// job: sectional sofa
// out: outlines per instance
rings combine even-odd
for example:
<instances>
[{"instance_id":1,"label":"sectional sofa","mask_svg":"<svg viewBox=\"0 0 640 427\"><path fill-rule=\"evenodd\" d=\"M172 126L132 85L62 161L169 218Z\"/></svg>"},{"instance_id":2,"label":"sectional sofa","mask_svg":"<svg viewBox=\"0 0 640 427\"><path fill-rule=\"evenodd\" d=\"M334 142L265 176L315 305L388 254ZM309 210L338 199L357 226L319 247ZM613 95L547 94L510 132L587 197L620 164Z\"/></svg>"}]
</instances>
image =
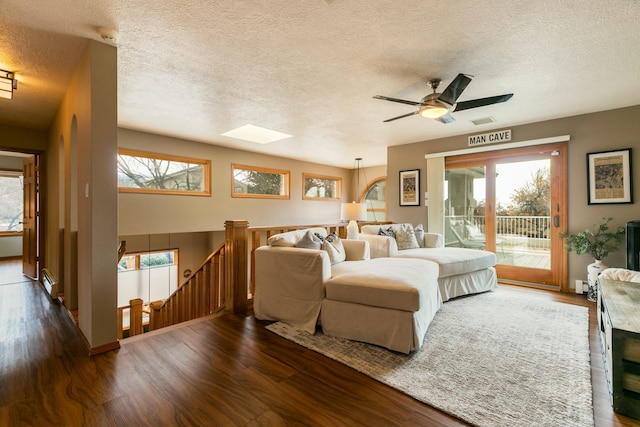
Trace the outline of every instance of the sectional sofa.
<instances>
[{"instance_id":1,"label":"sectional sofa","mask_svg":"<svg viewBox=\"0 0 640 427\"><path fill-rule=\"evenodd\" d=\"M392 256L381 256L381 246L393 246L393 242L383 239L340 240L331 242L324 228L316 228L278 234L269 238L267 246L262 246L255 251L255 276L254 313L257 319L283 321L313 334L319 325L325 334L375 344L403 353L409 353L422 345L428 327L445 300L441 292L439 264L424 257L410 257L400 251ZM371 257L370 240L376 243L376 257ZM458 252L444 251L451 256ZM459 285L453 287L457 292L461 289ZM309 243L316 235L318 241ZM449 264L440 259L447 269ZM443 278L452 276L445 272Z\"/></svg>"}]
</instances>

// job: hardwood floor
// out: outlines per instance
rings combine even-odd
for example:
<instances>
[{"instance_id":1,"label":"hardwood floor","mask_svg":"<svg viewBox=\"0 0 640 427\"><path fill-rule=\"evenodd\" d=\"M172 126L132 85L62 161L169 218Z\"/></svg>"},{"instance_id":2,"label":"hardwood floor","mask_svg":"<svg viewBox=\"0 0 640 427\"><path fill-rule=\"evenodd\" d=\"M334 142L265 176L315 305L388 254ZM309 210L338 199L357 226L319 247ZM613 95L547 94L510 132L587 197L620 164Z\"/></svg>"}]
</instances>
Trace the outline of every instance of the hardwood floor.
<instances>
[{"instance_id":1,"label":"hardwood floor","mask_svg":"<svg viewBox=\"0 0 640 427\"><path fill-rule=\"evenodd\" d=\"M50 300L41 286L30 281L0 284L0 426L172 426L176 425L193 426L336 426L461 426L465 424L332 360L283 339L265 330L264 324L250 316L229 315L192 322L122 341L122 349L90 358L69 317L58 303ZM595 305L580 296L502 285L504 292L528 293L531 297L589 306L591 314L592 369L596 426L640 426L640 422L613 414L609 404L596 330Z\"/></svg>"}]
</instances>

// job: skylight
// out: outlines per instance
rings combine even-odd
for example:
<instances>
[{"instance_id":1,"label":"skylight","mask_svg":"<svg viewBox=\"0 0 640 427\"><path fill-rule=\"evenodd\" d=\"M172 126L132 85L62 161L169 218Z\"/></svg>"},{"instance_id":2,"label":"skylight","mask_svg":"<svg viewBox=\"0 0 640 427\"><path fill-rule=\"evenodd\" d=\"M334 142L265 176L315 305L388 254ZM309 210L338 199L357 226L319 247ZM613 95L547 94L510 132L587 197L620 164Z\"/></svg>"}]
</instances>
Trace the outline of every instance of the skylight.
<instances>
[{"instance_id":1,"label":"skylight","mask_svg":"<svg viewBox=\"0 0 640 427\"><path fill-rule=\"evenodd\" d=\"M245 125L222 134L224 136L251 142L262 144L266 144L291 137L291 135L249 124Z\"/></svg>"}]
</instances>

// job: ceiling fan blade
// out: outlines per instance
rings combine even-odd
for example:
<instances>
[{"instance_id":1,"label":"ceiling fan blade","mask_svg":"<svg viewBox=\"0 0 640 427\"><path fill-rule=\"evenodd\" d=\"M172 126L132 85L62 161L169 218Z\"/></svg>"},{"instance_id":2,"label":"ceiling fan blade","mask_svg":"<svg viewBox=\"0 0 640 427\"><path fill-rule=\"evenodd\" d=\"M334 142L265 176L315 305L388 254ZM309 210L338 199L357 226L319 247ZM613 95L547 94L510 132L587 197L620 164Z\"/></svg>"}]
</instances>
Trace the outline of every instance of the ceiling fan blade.
<instances>
[{"instance_id":1,"label":"ceiling fan blade","mask_svg":"<svg viewBox=\"0 0 640 427\"><path fill-rule=\"evenodd\" d=\"M417 111L413 112L399 116L389 119L383 121L384 123L407 117L418 114L419 112L420 111Z\"/></svg>"},{"instance_id":2,"label":"ceiling fan blade","mask_svg":"<svg viewBox=\"0 0 640 427\"><path fill-rule=\"evenodd\" d=\"M433 119L435 120L445 124L454 122L456 120L449 114L444 114L446 115L439 117L441 118Z\"/></svg>"},{"instance_id":3,"label":"ceiling fan blade","mask_svg":"<svg viewBox=\"0 0 640 427\"><path fill-rule=\"evenodd\" d=\"M460 73L456 77L439 96L438 99L450 105L454 105L456 101L471 81L471 76Z\"/></svg>"},{"instance_id":4,"label":"ceiling fan blade","mask_svg":"<svg viewBox=\"0 0 640 427\"><path fill-rule=\"evenodd\" d=\"M511 94L507 94L489 97L485 98L481 98L467 101L463 101L456 104L454 111L460 111L485 106L508 101L513 95L512 92Z\"/></svg>"},{"instance_id":5,"label":"ceiling fan blade","mask_svg":"<svg viewBox=\"0 0 640 427\"><path fill-rule=\"evenodd\" d=\"M395 98L378 95L376 95L372 98L377 99L389 101L401 103L414 106L421 105L421 103L419 102L412 101Z\"/></svg>"}]
</instances>

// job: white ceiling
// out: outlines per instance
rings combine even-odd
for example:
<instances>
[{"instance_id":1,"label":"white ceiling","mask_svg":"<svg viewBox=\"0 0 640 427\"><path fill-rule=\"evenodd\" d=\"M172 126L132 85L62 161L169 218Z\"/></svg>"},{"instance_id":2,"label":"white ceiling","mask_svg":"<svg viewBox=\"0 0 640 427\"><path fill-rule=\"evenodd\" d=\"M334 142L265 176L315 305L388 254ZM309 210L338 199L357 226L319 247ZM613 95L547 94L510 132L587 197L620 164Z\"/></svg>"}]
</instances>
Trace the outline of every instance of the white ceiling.
<instances>
[{"instance_id":1,"label":"white ceiling","mask_svg":"<svg viewBox=\"0 0 640 427\"><path fill-rule=\"evenodd\" d=\"M48 128L88 38L101 40L96 28L103 26L118 30L118 123L122 127L342 167L353 167L355 157L363 157L365 166L386 164L386 146L503 128L532 122L640 104L640 0L445 1L441 0L223 0L219 1L3 0L0 18L0 68L16 72L20 84L12 101L0 99L0 123L25 127ZM453 113L456 122L447 125L415 115L385 124L383 120L413 111L413 106L372 99L375 94L418 101L431 91L425 82L431 78L442 78L442 89L460 72L476 76L458 101L514 92L513 98L506 103ZM288 134L293 137L265 145L236 140L221 134L248 123ZM497 123L475 126L469 120L493 116Z\"/></svg>"}]
</instances>

